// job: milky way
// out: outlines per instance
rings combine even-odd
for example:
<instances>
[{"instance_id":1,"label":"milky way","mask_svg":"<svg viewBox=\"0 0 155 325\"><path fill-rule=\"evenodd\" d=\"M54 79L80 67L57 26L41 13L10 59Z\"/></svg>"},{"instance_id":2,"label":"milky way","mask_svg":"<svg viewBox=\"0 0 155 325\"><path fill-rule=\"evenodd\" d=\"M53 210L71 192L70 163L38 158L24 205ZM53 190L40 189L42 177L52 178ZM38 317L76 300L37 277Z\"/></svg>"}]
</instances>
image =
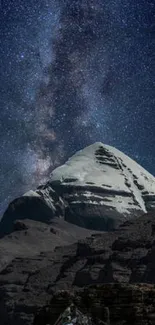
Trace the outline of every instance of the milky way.
<instances>
[{"instance_id":1,"label":"milky way","mask_svg":"<svg viewBox=\"0 0 155 325\"><path fill-rule=\"evenodd\" d=\"M0 129L1 149L0 156L1 204L0 211L4 210L8 201L41 183L46 181L51 170L63 162L77 150L97 140L115 146L129 155L140 163L151 172L155 174L155 88L155 5L153 1L108 0L76 0L55 1L45 0L40 1L32 0L28 2L24 0L1 0L0 24L1 32L0 39L1 51L0 55L1 65L1 87Z\"/></svg>"}]
</instances>

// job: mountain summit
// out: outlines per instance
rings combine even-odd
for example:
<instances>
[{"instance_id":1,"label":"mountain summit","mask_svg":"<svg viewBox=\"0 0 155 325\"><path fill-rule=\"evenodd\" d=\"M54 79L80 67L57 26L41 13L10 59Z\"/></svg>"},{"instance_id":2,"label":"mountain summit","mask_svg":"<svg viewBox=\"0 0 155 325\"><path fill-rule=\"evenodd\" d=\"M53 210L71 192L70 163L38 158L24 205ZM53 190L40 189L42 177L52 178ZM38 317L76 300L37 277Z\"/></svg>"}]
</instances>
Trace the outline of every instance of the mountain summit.
<instances>
[{"instance_id":1,"label":"mountain summit","mask_svg":"<svg viewBox=\"0 0 155 325\"><path fill-rule=\"evenodd\" d=\"M99 142L98 142L79 151L68 160L64 165L59 167L54 170L50 177L50 185L59 191L64 200L68 202L73 214L77 215L84 219L95 218L99 217L109 224L113 223L114 219L125 218L129 217L133 212L138 214L149 210L155 207L155 178L133 160L118 150L112 147ZM101 222L104 228L104 223L102 220Z\"/></svg>"},{"instance_id":2,"label":"mountain summit","mask_svg":"<svg viewBox=\"0 0 155 325\"><path fill-rule=\"evenodd\" d=\"M75 154L63 165L55 169L50 176L47 184L41 186L35 191L29 191L21 197L15 200L10 204L3 217L0 224L0 231L2 235L11 231L13 224L16 219L24 219L26 218L47 223L50 223L52 219L56 217L63 218L64 220L82 227L95 230L110 230L114 229L121 223L133 216L139 216L155 208L155 178L143 168L127 156L118 150L101 142L97 142L79 151Z\"/></svg>"}]
</instances>

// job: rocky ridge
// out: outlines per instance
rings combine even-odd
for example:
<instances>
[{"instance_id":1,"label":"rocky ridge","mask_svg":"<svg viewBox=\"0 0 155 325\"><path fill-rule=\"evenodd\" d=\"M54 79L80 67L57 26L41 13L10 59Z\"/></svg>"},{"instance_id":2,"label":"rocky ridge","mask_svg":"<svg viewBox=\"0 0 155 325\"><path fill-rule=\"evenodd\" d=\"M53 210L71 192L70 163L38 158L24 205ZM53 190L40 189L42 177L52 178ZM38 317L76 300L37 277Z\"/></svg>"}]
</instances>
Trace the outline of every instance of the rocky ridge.
<instances>
[{"instance_id":1,"label":"rocky ridge","mask_svg":"<svg viewBox=\"0 0 155 325\"><path fill-rule=\"evenodd\" d=\"M34 325L42 325L49 324L54 325L58 318L71 303L75 305L78 309L88 319L90 324L101 325L113 325L111 324L120 325L138 325L155 324L155 289L154 285L140 284L142 285L124 284L114 284L103 284L99 286L91 286L82 290L77 290L73 292L69 291L59 291L53 295L49 304L41 309L36 316L34 321Z\"/></svg>"}]
</instances>

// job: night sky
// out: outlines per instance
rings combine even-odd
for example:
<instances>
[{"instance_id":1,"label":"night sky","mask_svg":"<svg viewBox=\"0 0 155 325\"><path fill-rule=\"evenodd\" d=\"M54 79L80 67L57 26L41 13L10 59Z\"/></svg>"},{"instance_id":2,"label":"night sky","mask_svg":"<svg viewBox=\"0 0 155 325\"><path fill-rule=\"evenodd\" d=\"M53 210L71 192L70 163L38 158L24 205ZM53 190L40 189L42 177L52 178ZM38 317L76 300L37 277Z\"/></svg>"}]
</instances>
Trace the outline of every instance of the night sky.
<instances>
[{"instance_id":1,"label":"night sky","mask_svg":"<svg viewBox=\"0 0 155 325\"><path fill-rule=\"evenodd\" d=\"M0 214L5 209L9 201L16 197L46 181L51 170L61 164L76 151L96 141L100 141L118 148L140 163L155 176L155 1L141 0L55 0L0 0L0 7L0 114L0 185Z\"/></svg>"}]
</instances>

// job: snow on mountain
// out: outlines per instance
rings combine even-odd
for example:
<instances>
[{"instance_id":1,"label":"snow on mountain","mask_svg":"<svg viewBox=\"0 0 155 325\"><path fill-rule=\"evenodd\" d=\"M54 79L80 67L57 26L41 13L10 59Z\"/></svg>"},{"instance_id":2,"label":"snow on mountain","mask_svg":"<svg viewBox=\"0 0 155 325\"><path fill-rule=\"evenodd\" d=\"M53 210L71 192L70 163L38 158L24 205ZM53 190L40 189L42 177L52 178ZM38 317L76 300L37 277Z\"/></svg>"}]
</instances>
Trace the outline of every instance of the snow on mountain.
<instances>
[{"instance_id":1,"label":"snow on mountain","mask_svg":"<svg viewBox=\"0 0 155 325\"><path fill-rule=\"evenodd\" d=\"M155 208L155 178L137 163L118 150L110 146L97 142L79 151L74 155L63 165L55 169L51 174L48 183L40 186L36 191L30 191L20 198L16 199L10 204L3 217L0 224L0 230L3 234L8 228L11 231L14 220L27 218L43 222L48 223L55 217L60 217L69 222L85 228L97 230L110 230L115 228L127 219L138 216Z\"/></svg>"},{"instance_id":2,"label":"snow on mountain","mask_svg":"<svg viewBox=\"0 0 155 325\"><path fill-rule=\"evenodd\" d=\"M106 216L113 224L113 218L125 218L134 213L139 214L147 211L155 207L155 178L137 163L118 150L112 147L99 142L89 146L84 149L79 151L68 160L64 165L57 168L53 171L50 177L50 185L60 192L63 197L69 204L74 213L85 218L96 216L106 219Z\"/></svg>"}]
</instances>

